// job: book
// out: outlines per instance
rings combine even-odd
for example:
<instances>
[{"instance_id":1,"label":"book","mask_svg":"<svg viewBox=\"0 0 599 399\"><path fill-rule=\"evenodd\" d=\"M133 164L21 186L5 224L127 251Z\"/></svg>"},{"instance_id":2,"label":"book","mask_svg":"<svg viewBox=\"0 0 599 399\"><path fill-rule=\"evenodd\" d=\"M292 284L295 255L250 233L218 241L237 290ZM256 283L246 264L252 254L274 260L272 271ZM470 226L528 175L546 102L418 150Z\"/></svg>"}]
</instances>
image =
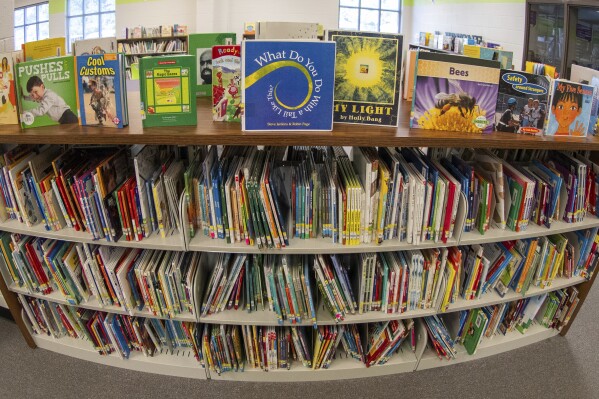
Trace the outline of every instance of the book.
<instances>
[{"instance_id":1,"label":"book","mask_svg":"<svg viewBox=\"0 0 599 399\"><path fill-rule=\"evenodd\" d=\"M77 90L76 86L77 78L75 72L75 58L70 56L65 56L32 61L23 62L16 65L17 87L17 97L21 114L20 120L22 128L29 128L54 125L78 123L77 108Z\"/></svg>"},{"instance_id":2,"label":"book","mask_svg":"<svg viewBox=\"0 0 599 399\"><path fill-rule=\"evenodd\" d=\"M196 61L196 71L197 75L196 82L192 87L192 91L197 96L212 96L213 75L212 58L212 47L216 45L236 45L236 33L198 33L196 34L190 34L188 40L188 54L193 55Z\"/></svg>"},{"instance_id":3,"label":"book","mask_svg":"<svg viewBox=\"0 0 599 399\"><path fill-rule=\"evenodd\" d=\"M247 131L258 130L332 130L333 118L333 103L335 56L335 42L279 41L252 40L242 42L242 69L242 96L245 107L242 128Z\"/></svg>"},{"instance_id":4,"label":"book","mask_svg":"<svg viewBox=\"0 0 599 399\"><path fill-rule=\"evenodd\" d=\"M240 53L241 49L239 45L220 45L212 47L212 108L214 121L241 122L242 107L240 85L241 87L241 58Z\"/></svg>"},{"instance_id":5,"label":"book","mask_svg":"<svg viewBox=\"0 0 599 399\"><path fill-rule=\"evenodd\" d=\"M15 72L12 53L0 53L0 125L13 124L19 124L15 82Z\"/></svg>"},{"instance_id":6,"label":"book","mask_svg":"<svg viewBox=\"0 0 599 399\"><path fill-rule=\"evenodd\" d=\"M482 133L493 131L493 119L496 109L500 70L498 62L454 55L425 52L420 51L418 55L416 77L410 123L411 128Z\"/></svg>"},{"instance_id":7,"label":"book","mask_svg":"<svg viewBox=\"0 0 599 399\"><path fill-rule=\"evenodd\" d=\"M257 22L255 28L255 39L273 40L306 39L310 39L314 40L318 38L319 27L317 23L295 22L283 22L270 21L266 22Z\"/></svg>"},{"instance_id":8,"label":"book","mask_svg":"<svg viewBox=\"0 0 599 399\"><path fill-rule=\"evenodd\" d=\"M143 127L160 126L189 125L197 125L196 101L193 91L196 82L195 69L195 61L192 55L179 55L177 56L145 57L140 60L140 88L142 121Z\"/></svg>"},{"instance_id":9,"label":"book","mask_svg":"<svg viewBox=\"0 0 599 399\"><path fill-rule=\"evenodd\" d=\"M550 80L544 76L502 69L497 102L497 107L494 120L495 130L500 131L536 135L542 135L544 130L545 118L548 107Z\"/></svg>"},{"instance_id":10,"label":"book","mask_svg":"<svg viewBox=\"0 0 599 399\"><path fill-rule=\"evenodd\" d=\"M402 35L394 34L347 31L328 31L328 38L336 43L334 122L392 126L398 126L398 116L401 74Z\"/></svg>"},{"instance_id":11,"label":"book","mask_svg":"<svg viewBox=\"0 0 599 399\"><path fill-rule=\"evenodd\" d=\"M99 38L83 40L78 40L73 43L72 55L76 56L89 55L111 53L117 53L117 41L116 37L102 37L104 38Z\"/></svg>"},{"instance_id":12,"label":"book","mask_svg":"<svg viewBox=\"0 0 599 399\"><path fill-rule=\"evenodd\" d=\"M124 55L114 53L106 53L108 54L82 55L76 57L79 101L79 112L81 125L97 125L121 128L128 124L127 98L124 75Z\"/></svg>"},{"instance_id":13,"label":"book","mask_svg":"<svg viewBox=\"0 0 599 399\"><path fill-rule=\"evenodd\" d=\"M66 49L66 42L64 37L58 37L25 43L22 46L24 61L32 61L45 58L65 56L67 54Z\"/></svg>"},{"instance_id":14,"label":"book","mask_svg":"<svg viewBox=\"0 0 599 399\"><path fill-rule=\"evenodd\" d=\"M551 103L547 115L545 135L552 136L567 136L586 137L591 116L591 111L595 88L589 85L581 84L559 79L555 79L552 85Z\"/></svg>"}]
</instances>

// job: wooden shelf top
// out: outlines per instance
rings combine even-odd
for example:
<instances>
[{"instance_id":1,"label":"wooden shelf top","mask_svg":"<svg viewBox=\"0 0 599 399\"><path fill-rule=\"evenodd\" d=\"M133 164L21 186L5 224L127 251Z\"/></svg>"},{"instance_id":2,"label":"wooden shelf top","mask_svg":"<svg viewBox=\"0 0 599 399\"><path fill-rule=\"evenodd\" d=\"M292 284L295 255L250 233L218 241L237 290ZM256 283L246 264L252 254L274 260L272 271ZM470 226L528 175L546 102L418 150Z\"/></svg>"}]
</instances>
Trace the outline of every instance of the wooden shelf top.
<instances>
[{"instance_id":1,"label":"wooden shelf top","mask_svg":"<svg viewBox=\"0 0 599 399\"><path fill-rule=\"evenodd\" d=\"M217 144L228 145L271 145L276 146L301 145L326 146L330 145L353 146L453 147L591 150L599 150L599 138L593 136L585 138L538 137L499 132L484 134L409 129L410 102L402 102L400 109L400 123L398 127L383 127L335 123L333 132L312 132L290 131L266 132L242 132L240 123L212 122L211 100L207 98L198 98L198 126L178 126L147 128L142 128L139 110L139 91L128 91L130 125L123 129L70 125L23 129L16 125L0 125L0 143L100 144L164 144L197 145Z\"/></svg>"}]
</instances>

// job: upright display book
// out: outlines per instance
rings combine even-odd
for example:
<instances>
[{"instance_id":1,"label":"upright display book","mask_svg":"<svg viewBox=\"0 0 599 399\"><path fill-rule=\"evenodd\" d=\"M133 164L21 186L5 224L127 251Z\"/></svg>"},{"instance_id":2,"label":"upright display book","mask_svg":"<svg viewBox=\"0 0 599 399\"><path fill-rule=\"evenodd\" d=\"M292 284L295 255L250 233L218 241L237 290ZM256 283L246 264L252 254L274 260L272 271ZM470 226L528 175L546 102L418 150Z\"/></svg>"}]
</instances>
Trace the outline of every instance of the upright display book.
<instances>
[{"instance_id":1,"label":"upright display book","mask_svg":"<svg viewBox=\"0 0 599 399\"><path fill-rule=\"evenodd\" d=\"M583 137L587 135L591 114L594 92L595 88L592 86L558 79L553 81L552 88L551 102L548 113L545 134L551 136L572 136Z\"/></svg>"},{"instance_id":2,"label":"upright display book","mask_svg":"<svg viewBox=\"0 0 599 399\"><path fill-rule=\"evenodd\" d=\"M239 45L224 45L222 46L214 46L212 50L212 71L213 75L212 84L213 112L213 121L237 122L241 121L242 102L241 101L241 57L240 53L241 49Z\"/></svg>"},{"instance_id":3,"label":"upright display book","mask_svg":"<svg viewBox=\"0 0 599 399\"><path fill-rule=\"evenodd\" d=\"M545 119L549 100L550 79L545 76L502 69L494 123L497 131L536 135L543 135Z\"/></svg>"},{"instance_id":4,"label":"upright display book","mask_svg":"<svg viewBox=\"0 0 599 399\"><path fill-rule=\"evenodd\" d=\"M11 124L18 124L18 112L16 96L15 79L15 74L12 53L0 53L0 125Z\"/></svg>"},{"instance_id":5,"label":"upright display book","mask_svg":"<svg viewBox=\"0 0 599 399\"><path fill-rule=\"evenodd\" d=\"M109 53L111 54L83 55L76 57L76 66L79 98L79 112L81 125L91 125L121 128L128 124L127 101L124 73L125 72L123 54Z\"/></svg>"},{"instance_id":6,"label":"upright display book","mask_svg":"<svg viewBox=\"0 0 599 399\"><path fill-rule=\"evenodd\" d=\"M245 109L242 124L243 130L251 131L278 130L332 130L333 118L333 101L335 62L335 42L299 41L272 41L252 40L242 42L243 92L242 96Z\"/></svg>"},{"instance_id":7,"label":"upright display book","mask_svg":"<svg viewBox=\"0 0 599 399\"><path fill-rule=\"evenodd\" d=\"M65 37L58 37L56 38L52 38L26 43L22 45L23 54L26 61L30 61L53 57L64 56L67 54L66 50Z\"/></svg>"},{"instance_id":8,"label":"upright display book","mask_svg":"<svg viewBox=\"0 0 599 399\"><path fill-rule=\"evenodd\" d=\"M70 56L63 56L34 61L28 61L16 64L17 90L17 97L19 104L21 127L28 128L65 124L80 123L77 114L78 109L75 66L75 58Z\"/></svg>"},{"instance_id":9,"label":"upright display book","mask_svg":"<svg viewBox=\"0 0 599 399\"><path fill-rule=\"evenodd\" d=\"M418 57L410 124L411 128L484 133L493 131L493 120L496 110L500 70L498 62L454 55L425 52L419 52Z\"/></svg>"},{"instance_id":10,"label":"upright display book","mask_svg":"<svg viewBox=\"0 0 599 399\"><path fill-rule=\"evenodd\" d=\"M103 37L105 38L100 38L84 40L78 40L73 43L73 56L89 55L98 54L113 53L117 53L117 41L116 37Z\"/></svg>"},{"instance_id":11,"label":"upright display book","mask_svg":"<svg viewBox=\"0 0 599 399\"><path fill-rule=\"evenodd\" d=\"M391 126L397 126L400 95L402 36L397 34L377 33L350 31L328 31L328 39L336 42L336 52L334 122Z\"/></svg>"},{"instance_id":12,"label":"upright display book","mask_svg":"<svg viewBox=\"0 0 599 399\"><path fill-rule=\"evenodd\" d=\"M212 70L212 47L216 45L236 45L236 33L199 33L197 34L190 34L188 38L188 53L196 58L196 71L197 75L196 82L194 86L194 91L196 96L211 96L212 94L213 75Z\"/></svg>"},{"instance_id":13,"label":"upright display book","mask_svg":"<svg viewBox=\"0 0 599 399\"><path fill-rule=\"evenodd\" d=\"M197 125L196 100L193 90L196 82L195 69L195 58L190 55L180 55L178 56L144 57L140 59L140 87L142 122L144 127L158 126Z\"/></svg>"}]
</instances>

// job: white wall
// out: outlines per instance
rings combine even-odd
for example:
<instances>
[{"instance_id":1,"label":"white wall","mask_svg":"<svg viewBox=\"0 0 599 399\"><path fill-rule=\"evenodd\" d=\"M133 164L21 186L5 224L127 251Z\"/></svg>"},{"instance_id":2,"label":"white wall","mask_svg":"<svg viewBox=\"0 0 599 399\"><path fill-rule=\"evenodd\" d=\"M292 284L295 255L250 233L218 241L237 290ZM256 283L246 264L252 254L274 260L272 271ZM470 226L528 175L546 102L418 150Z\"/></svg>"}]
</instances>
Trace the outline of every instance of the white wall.
<instances>
[{"instance_id":1,"label":"white wall","mask_svg":"<svg viewBox=\"0 0 599 399\"><path fill-rule=\"evenodd\" d=\"M120 4L117 0L116 9L116 35L118 39L124 37L124 31L126 27L142 26L149 27L154 26L179 24L188 26L188 32L195 32L196 28L196 4L204 3L211 0L142 0L135 2Z\"/></svg>"},{"instance_id":2,"label":"white wall","mask_svg":"<svg viewBox=\"0 0 599 399\"><path fill-rule=\"evenodd\" d=\"M13 37L14 33L14 0L0 0L0 52L8 51L12 51L14 46L14 41Z\"/></svg>"},{"instance_id":3,"label":"white wall","mask_svg":"<svg viewBox=\"0 0 599 399\"><path fill-rule=\"evenodd\" d=\"M499 2L495 3L458 2L454 1L450 5L447 1L434 3L430 2L418 2L412 7L405 7L404 11L412 15L410 33L406 33L410 43L417 43L419 32L432 32L437 31L482 35L484 40L501 44L504 49L514 53L513 63L516 69L521 68L524 43L525 21L525 2L517 3L512 2L504 3Z\"/></svg>"}]
</instances>

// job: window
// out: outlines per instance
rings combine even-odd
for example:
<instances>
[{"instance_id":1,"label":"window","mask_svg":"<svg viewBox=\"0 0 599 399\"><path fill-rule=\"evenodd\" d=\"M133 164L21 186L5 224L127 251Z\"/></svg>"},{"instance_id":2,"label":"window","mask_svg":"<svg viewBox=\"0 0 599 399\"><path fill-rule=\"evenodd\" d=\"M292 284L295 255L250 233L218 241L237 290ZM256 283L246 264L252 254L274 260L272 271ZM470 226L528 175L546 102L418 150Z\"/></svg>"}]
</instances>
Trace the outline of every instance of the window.
<instances>
[{"instance_id":1,"label":"window","mask_svg":"<svg viewBox=\"0 0 599 399\"><path fill-rule=\"evenodd\" d=\"M68 49L72 48L72 43L77 40L115 36L115 0L67 0L67 23Z\"/></svg>"},{"instance_id":2,"label":"window","mask_svg":"<svg viewBox=\"0 0 599 399\"><path fill-rule=\"evenodd\" d=\"M400 29L401 4L401 0L340 0L339 15L339 29L382 32L399 33Z\"/></svg>"},{"instance_id":3,"label":"window","mask_svg":"<svg viewBox=\"0 0 599 399\"><path fill-rule=\"evenodd\" d=\"M27 42L45 39L49 38L49 13L48 2L45 2L24 7L16 8L14 12L14 41L15 49L20 49L22 44Z\"/></svg>"}]
</instances>

